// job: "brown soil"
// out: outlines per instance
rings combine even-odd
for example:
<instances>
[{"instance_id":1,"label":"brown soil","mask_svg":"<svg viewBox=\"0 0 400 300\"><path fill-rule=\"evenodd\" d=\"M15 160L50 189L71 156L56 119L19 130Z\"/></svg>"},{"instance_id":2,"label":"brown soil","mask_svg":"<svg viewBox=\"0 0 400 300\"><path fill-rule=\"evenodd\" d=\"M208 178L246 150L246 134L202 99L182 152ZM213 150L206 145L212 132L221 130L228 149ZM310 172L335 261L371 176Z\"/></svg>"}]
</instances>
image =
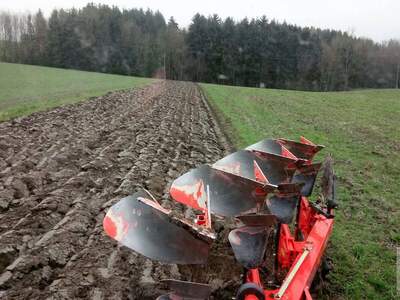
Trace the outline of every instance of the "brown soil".
<instances>
[{"instance_id":1,"label":"brown soil","mask_svg":"<svg viewBox=\"0 0 400 300\"><path fill-rule=\"evenodd\" d=\"M197 87L193 83L170 82L160 82L141 89L115 92L77 104L58 108L0 124L0 299L154 299L160 293L157 282L162 279L170 278L199 281L212 284L216 299L230 299L240 279L240 268L236 264L227 244L226 236L229 226L216 225L221 237L213 248L209 264L205 266L181 266L161 264L150 260L118 244L103 233L102 220L107 209L121 198L132 193L140 187L145 187L160 199L165 207L183 210L179 205L169 200L168 187L172 180L192 168L203 163L215 161L225 155L225 147L215 123Z\"/></svg>"}]
</instances>

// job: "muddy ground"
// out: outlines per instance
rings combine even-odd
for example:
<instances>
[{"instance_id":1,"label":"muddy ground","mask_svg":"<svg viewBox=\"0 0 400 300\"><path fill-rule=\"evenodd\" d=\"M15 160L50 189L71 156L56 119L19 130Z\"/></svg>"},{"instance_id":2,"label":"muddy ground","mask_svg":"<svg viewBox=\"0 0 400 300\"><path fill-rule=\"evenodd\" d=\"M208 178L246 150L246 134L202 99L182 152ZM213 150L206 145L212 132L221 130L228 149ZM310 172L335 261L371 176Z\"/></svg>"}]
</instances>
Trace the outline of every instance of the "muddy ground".
<instances>
[{"instance_id":1,"label":"muddy ground","mask_svg":"<svg viewBox=\"0 0 400 300\"><path fill-rule=\"evenodd\" d=\"M113 241L103 233L102 220L107 209L121 198L134 192L141 187L147 188L162 201L164 206L182 211L182 207L168 198L169 184L177 177L195 166L217 160L225 155L227 146L197 86L191 83L171 82L159 82L141 89L115 92L77 104L63 107L0 124L0 299L154 299L160 292L157 282L162 279L170 278L208 282L214 287L214 299L230 299L239 281L240 272L225 241L216 243L208 265L195 267L170 265L153 262ZM226 235L226 229L219 225L215 226L222 236Z\"/></svg>"}]
</instances>

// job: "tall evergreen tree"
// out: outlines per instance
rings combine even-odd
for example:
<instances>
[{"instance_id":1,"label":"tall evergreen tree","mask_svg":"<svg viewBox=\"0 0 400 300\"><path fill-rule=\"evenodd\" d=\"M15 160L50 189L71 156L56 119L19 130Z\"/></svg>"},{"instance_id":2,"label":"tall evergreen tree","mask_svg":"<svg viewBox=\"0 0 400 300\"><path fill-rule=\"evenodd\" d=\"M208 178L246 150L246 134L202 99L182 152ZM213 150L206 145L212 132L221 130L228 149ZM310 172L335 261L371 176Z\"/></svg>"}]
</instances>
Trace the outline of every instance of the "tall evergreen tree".
<instances>
[{"instance_id":1,"label":"tall evergreen tree","mask_svg":"<svg viewBox=\"0 0 400 300\"><path fill-rule=\"evenodd\" d=\"M0 60L12 62L47 65L58 67L143 76L165 76L169 79L200 81L249 86L263 86L271 88L303 89L308 90L345 90L355 88L391 88L400 86L400 41L376 43L369 39L355 37L345 32L312 28L304 28L267 19L264 15L260 18L246 19L235 22L231 17L223 20L217 15L205 16L196 13L187 29L181 29L173 18L166 22L162 14L156 11L137 9L120 9L114 6L89 4L80 9L54 10L47 21L40 10L36 14L18 15L0 11Z\"/></svg>"}]
</instances>

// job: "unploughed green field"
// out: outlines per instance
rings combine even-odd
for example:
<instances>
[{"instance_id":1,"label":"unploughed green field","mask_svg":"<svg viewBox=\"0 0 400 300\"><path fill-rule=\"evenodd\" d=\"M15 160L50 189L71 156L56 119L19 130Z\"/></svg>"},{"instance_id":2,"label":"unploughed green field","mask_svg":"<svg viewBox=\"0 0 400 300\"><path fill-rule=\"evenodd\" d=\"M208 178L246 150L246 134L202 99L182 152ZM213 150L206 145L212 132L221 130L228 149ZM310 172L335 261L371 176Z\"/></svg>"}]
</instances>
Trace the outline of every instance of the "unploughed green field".
<instances>
[{"instance_id":1,"label":"unploughed green field","mask_svg":"<svg viewBox=\"0 0 400 300\"><path fill-rule=\"evenodd\" d=\"M88 72L43 67L18 64L0 63L0 121L6 120L16 117L26 115L33 112L47 109L65 104L74 103L95 96L99 96L113 90L118 90L138 87L152 82L153 79Z\"/></svg>"},{"instance_id":2,"label":"unploughed green field","mask_svg":"<svg viewBox=\"0 0 400 300\"><path fill-rule=\"evenodd\" d=\"M400 90L374 90L321 93L234 87L203 84L201 85L227 133L237 148L241 148L268 137L282 137L297 139L302 135L317 143L323 144L327 148L316 158L323 159L324 155L331 153L335 160L335 171L338 177L338 198L341 207L336 213L334 230L328 250L328 257L333 258L334 270L330 274L326 287L321 290L320 298L341 299L396 299L396 249L400 244L400 96Z\"/></svg>"}]
</instances>

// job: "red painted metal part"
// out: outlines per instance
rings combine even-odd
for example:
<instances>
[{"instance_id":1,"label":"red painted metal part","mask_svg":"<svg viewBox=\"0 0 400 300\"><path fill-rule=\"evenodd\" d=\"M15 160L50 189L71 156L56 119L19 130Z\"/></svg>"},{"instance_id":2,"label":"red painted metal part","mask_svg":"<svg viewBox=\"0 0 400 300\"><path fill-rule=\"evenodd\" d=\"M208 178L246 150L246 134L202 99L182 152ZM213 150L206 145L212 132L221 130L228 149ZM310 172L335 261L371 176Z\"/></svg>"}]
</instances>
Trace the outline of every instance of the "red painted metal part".
<instances>
[{"instance_id":1,"label":"red painted metal part","mask_svg":"<svg viewBox=\"0 0 400 300\"><path fill-rule=\"evenodd\" d=\"M296 236L299 236L300 234L306 239L311 230L315 223L317 214L314 209L310 206L308 201L306 197L301 197L300 203L300 207L298 217L296 231Z\"/></svg>"},{"instance_id":2,"label":"red painted metal part","mask_svg":"<svg viewBox=\"0 0 400 300\"><path fill-rule=\"evenodd\" d=\"M315 212L309 204L307 197L302 197L300 203L299 215L296 230L300 230L304 238L304 241L296 241L294 237L291 233L288 225L281 224L278 251L278 263L280 270L289 270L285 279L290 281L287 287L282 293L280 298L278 295L279 289L273 290L264 290L265 299L298 300L303 299L312 300L309 290L316 272L319 267L325 249L333 228L334 220L326 217ZM262 285L258 269L250 269L247 274L246 281L254 283L262 287ZM249 300L253 300L258 299L253 295L249 295L244 299ZM305 249L307 249L306 255L302 259L302 255ZM298 260L305 259L302 261Z\"/></svg>"},{"instance_id":3,"label":"red painted metal part","mask_svg":"<svg viewBox=\"0 0 400 300\"><path fill-rule=\"evenodd\" d=\"M206 214L200 214L196 215L196 218L195 223L200 226L205 226L206 228L207 224L207 219Z\"/></svg>"},{"instance_id":4,"label":"red painted metal part","mask_svg":"<svg viewBox=\"0 0 400 300\"><path fill-rule=\"evenodd\" d=\"M251 282L256 284L261 287L262 287L262 285L258 269L250 269L247 274L246 278L246 282ZM252 294L245 296L245 300L260 300L254 295L250 295Z\"/></svg>"},{"instance_id":5,"label":"red painted metal part","mask_svg":"<svg viewBox=\"0 0 400 300\"><path fill-rule=\"evenodd\" d=\"M301 253L304 247L304 242L295 241L294 237L293 237L287 224L282 224L281 226L279 240L279 246L277 256L278 254L278 260L280 269L285 270L289 269L299 253Z\"/></svg>"},{"instance_id":6,"label":"red painted metal part","mask_svg":"<svg viewBox=\"0 0 400 300\"><path fill-rule=\"evenodd\" d=\"M261 280L259 274L258 269L250 269L247 274L246 282L251 282L255 283L260 286L262 286Z\"/></svg>"},{"instance_id":7,"label":"red painted metal part","mask_svg":"<svg viewBox=\"0 0 400 300\"><path fill-rule=\"evenodd\" d=\"M316 272L319 266L330 235L333 227L333 219L328 219L323 216L319 215L312 229L307 238L306 243L309 247L310 251L293 278L288 288L281 298L289 300L302 299L305 295L311 285ZM296 261L292 264L295 265Z\"/></svg>"}]
</instances>

